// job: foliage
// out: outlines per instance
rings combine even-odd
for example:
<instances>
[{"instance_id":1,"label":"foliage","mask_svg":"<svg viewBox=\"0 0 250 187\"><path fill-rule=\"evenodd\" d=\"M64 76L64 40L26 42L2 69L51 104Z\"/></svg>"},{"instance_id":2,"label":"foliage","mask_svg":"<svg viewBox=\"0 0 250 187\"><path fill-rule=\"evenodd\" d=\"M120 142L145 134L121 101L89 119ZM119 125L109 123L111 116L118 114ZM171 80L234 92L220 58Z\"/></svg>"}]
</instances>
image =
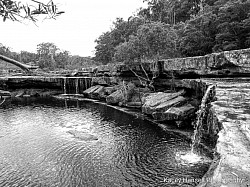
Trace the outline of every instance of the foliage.
<instances>
[{"instance_id":1,"label":"foliage","mask_svg":"<svg viewBox=\"0 0 250 187\"><path fill-rule=\"evenodd\" d=\"M96 49L96 59L105 64L109 62L121 61L128 63L137 62L145 58L149 59L194 56L205 55L213 52L217 52L226 50L241 49L250 47L250 0L161 0L144 0L148 6L139 10L136 16L131 17L136 26L131 27L131 22L118 19L114 23L112 29L98 38Z\"/></svg>"},{"instance_id":2,"label":"foliage","mask_svg":"<svg viewBox=\"0 0 250 187\"><path fill-rule=\"evenodd\" d=\"M3 21L5 21L8 19L14 21L20 21L20 19L27 19L31 20L35 22L37 21L37 16L40 15L47 15L49 19L50 18L55 18L59 15L65 12L61 11L58 11L58 7L54 3L52 0L45 4L41 2L35 0L31 0L33 4L27 5L23 4L20 2L9 0L0 0L0 16L3 17Z\"/></svg>"},{"instance_id":3,"label":"foliage","mask_svg":"<svg viewBox=\"0 0 250 187\"><path fill-rule=\"evenodd\" d=\"M176 53L176 47L177 35L175 30L170 26L160 22L151 22L153 23L142 24L138 29L136 35L131 35L128 41L123 43L116 47L115 54L115 60L127 63L136 62L134 61L140 62L144 59L152 59L156 57L159 58L168 58L173 57Z\"/></svg>"},{"instance_id":4,"label":"foliage","mask_svg":"<svg viewBox=\"0 0 250 187\"><path fill-rule=\"evenodd\" d=\"M142 18L138 17L131 17L126 21L125 21L121 18L117 18L115 22L113 24L113 28L109 31L102 34L96 41L97 44L95 48L95 56L94 60L106 64L112 61L115 54L115 48L120 44L129 40L130 36L136 33L139 26L143 24L146 21Z\"/></svg>"},{"instance_id":5,"label":"foliage","mask_svg":"<svg viewBox=\"0 0 250 187\"><path fill-rule=\"evenodd\" d=\"M47 42L48 43L42 43L37 45L37 49L38 59L39 57L38 63L39 67L43 68L47 67L48 68L54 68L56 66L55 63L55 59L56 53L58 50L57 46L55 44Z\"/></svg>"}]
</instances>

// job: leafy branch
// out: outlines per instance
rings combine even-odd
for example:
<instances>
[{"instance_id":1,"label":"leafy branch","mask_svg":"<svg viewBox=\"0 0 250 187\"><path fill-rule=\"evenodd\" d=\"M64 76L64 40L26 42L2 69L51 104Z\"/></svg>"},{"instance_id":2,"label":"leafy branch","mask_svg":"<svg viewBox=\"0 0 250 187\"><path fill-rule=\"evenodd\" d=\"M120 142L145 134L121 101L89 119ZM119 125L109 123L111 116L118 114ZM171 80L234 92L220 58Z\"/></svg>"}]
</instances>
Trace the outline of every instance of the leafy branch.
<instances>
[{"instance_id":1,"label":"leafy branch","mask_svg":"<svg viewBox=\"0 0 250 187\"><path fill-rule=\"evenodd\" d=\"M36 22L37 20L37 16L40 15L47 15L46 19L54 19L58 16L64 13L64 11L60 11L58 10L58 6L51 0L46 4L35 0L31 0L34 4L35 5L23 4L20 2L18 2L10 0L0 0L0 16L3 17L3 21L9 20L16 21L20 22L22 18L23 19L32 20L30 21Z\"/></svg>"}]
</instances>

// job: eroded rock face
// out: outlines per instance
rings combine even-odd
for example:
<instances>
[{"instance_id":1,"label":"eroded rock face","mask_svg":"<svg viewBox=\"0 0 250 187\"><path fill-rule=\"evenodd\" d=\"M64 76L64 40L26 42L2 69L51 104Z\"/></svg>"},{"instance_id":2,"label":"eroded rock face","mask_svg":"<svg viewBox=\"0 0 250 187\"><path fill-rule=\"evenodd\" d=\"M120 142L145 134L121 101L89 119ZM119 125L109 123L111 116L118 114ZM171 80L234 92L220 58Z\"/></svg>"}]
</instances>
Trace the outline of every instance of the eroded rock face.
<instances>
[{"instance_id":1,"label":"eroded rock face","mask_svg":"<svg viewBox=\"0 0 250 187\"><path fill-rule=\"evenodd\" d=\"M163 67L163 71L167 72L172 71L179 71L179 74L184 74L188 72L192 72L198 75L215 76L232 76L237 74L241 74L250 73L250 49L243 49L241 50L235 50L209 54L205 56L190 57L186 58L181 58L161 60L161 66Z\"/></svg>"}]
</instances>

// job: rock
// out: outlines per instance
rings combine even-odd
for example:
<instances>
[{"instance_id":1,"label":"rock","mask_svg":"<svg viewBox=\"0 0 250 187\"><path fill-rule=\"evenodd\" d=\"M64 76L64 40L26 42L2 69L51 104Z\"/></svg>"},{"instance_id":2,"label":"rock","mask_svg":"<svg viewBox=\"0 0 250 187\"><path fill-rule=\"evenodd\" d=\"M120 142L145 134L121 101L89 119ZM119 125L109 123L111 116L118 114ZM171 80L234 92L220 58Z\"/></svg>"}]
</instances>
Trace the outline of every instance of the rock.
<instances>
[{"instance_id":1,"label":"rock","mask_svg":"<svg viewBox=\"0 0 250 187\"><path fill-rule=\"evenodd\" d=\"M172 107L167 110L164 112L155 112L152 114L154 119L158 121L175 120L179 120L177 121L184 120L190 118L190 116L194 115L195 113L196 108L190 104L188 104L178 107Z\"/></svg>"},{"instance_id":2,"label":"rock","mask_svg":"<svg viewBox=\"0 0 250 187\"><path fill-rule=\"evenodd\" d=\"M101 77L93 77L92 80L92 84L97 85L108 86L113 85L118 83L118 81L116 77L109 77L103 76Z\"/></svg>"},{"instance_id":3,"label":"rock","mask_svg":"<svg viewBox=\"0 0 250 187\"><path fill-rule=\"evenodd\" d=\"M105 95L109 95L116 91L116 90L119 88L115 86L113 87L107 87L103 88L105 89Z\"/></svg>"},{"instance_id":4,"label":"rock","mask_svg":"<svg viewBox=\"0 0 250 187\"><path fill-rule=\"evenodd\" d=\"M10 98L11 94L9 91L1 90L0 90L0 96L9 96Z\"/></svg>"},{"instance_id":5,"label":"rock","mask_svg":"<svg viewBox=\"0 0 250 187\"><path fill-rule=\"evenodd\" d=\"M135 89L135 85L134 84L130 82L126 84L126 83L123 82L121 86L120 84L118 89L119 90L117 90L108 96L107 95L106 100L107 104L119 104L120 107L126 103L131 100L133 94Z\"/></svg>"},{"instance_id":6,"label":"rock","mask_svg":"<svg viewBox=\"0 0 250 187\"><path fill-rule=\"evenodd\" d=\"M174 98L162 103L157 106L156 106L154 111L157 112L164 112L170 108L170 107L175 106L179 106L187 102L187 99L186 98L182 96L177 96L179 97Z\"/></svg>"},{"instance_id":7,"label":"rock","mask_svg":"<svg viewBox=\"0 0 250 187\"><path fill-rule=\"evenodd\" d=\"M104 99L106 98L105 91L105 87L100 85L95 85L97 86L92 86L92 87L84 91L83 94L89 98L94 99Z\"/></svg>"},{"instance_id":8,"label":"rock","mask_svg":"<svg viewBox=\"0 0 250 187\"><path fill-rule=\"evenodd\" d=\"M89 94L90 96L90 98L95 99L100 99L105 98L104 95L104 86L99 86L98 88L93 91L93 92Z\"/></svg>"},{"instance_id":9,"label":"rock","mask_svg":"<svg viewBox=\"0 0 250 187\"><path fill-rule=\"evenodd\" d=\"M83 94L89 97L90 97L90 94L93 93L93 92L101 87L104 87L100 85L95 85L97 86L93 86L87 89L83 92Z\"/></svg>"},{"instance_id":10,"label":"rock","mask_svg":"<svg viewBox=\"0 0 250 187\"><path fill-rule=\"evenodd\" d=\"M214 53L203 56L190 57L184 58L180 58L161 60L160 63L163 68L162 68L165 73L174 71L177 72L179 77L184 76L188 77L188 74L199 75L211 77L226 76L233 76L243 74L250 73L249 67L250 69L250 49L243 49L239 50L224 51L219 53Z\"/></svg>"},{"instance_id":11,"label":"rock","mask_svg":"<svg viewBox=\"0 0 250 187\"><path fill-rule=\"evenodd\" d=\"M214 149L216 154L216 158L203 178L198 186L203 187L207 186L212 187L232 186L237 187L244 187L249 186L250 176L250 126L249 128L250 120L250 92L249 79L237 78L239 79L217 80L203 80L210 84L216 84L215 92L216 92L217 101L211 100L211 103L207 107L205 123L201 123L202 127L202 136L201 142L207 143L213 140L216 144ZM207 179L213 179L211 180L205 180Z\"/></svg>"},{"instance_id":12,"label":"rock","mask_svg":"<svg viewBox=\"0 0 250 187\"><path fill-rule=\"evenodd\" d=\"M119 90L118 90L114 92L108 96L107 95L106 100L107 104L117 104L125 100L124 95L124 94L120 88Z\"/></svg>"},{"instance_id":13,"label":"rock","mask_svg":"<svg viewBox=\"0 0 250 187\"><path fill-rule=\"evenodd\" d=\"M126 105L126 107L131 108L141 108L141 102L128 102Z\"/></svg>"},{"instance_id":14,"label":"rock","mask_svg":"<svg viewBox=\"0 0 250 187\"><path fill-rule=\"evenodd\" d=\"M13 92L12 98L13 97L22 97L24 94L24 90L20 90L17 92Z\"/></svg>"},{"instance_id":15,"label":"rock","mask_svg":"<svg viewBox=\"0 0 250 187\"><path fill-rule=\"evenodd\" d=\"M185 102L186 101L185 97L180 96L185 94L185 92L186 91L182 90L181 91L173 93L167 93L161 92L145 94L142 99L142 112L147 114L151 114L154 112L163 112L172 106Z\"/></svg>"},{"instance_id":16,"label":"rock","mask_svg":"<svg viewBox=\"0 0 250 187\"><path fill-rule=\"evenodd\" d=\"M140 106L142 103L141 104L142 100L142 99L145 95L146 94L152 93L151 92L149 88L135 88L133 93L130 99L128 100L131 102L139 102L141 103Z\"/></svg>"}]
</instances>

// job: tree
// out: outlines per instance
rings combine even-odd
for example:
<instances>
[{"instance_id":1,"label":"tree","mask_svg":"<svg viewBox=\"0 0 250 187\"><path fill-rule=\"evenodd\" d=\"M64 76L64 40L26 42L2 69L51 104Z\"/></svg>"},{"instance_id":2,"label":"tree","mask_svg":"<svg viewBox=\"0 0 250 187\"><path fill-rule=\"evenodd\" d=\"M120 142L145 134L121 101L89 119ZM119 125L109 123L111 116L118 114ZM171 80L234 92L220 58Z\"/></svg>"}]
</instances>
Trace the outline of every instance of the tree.
<instances>
[{"instance_id":1,"label":"tree","mask_svg":"<svg viewBox=\"0 0 250 187\"><path fill-rule=\"evenodd\" d=\"M213 48L215 44L215 39L217 31L217 15L212 12L211 10L207 10L207 12L204 12L196 16L188 21L180 27L178 31L179 33L179 41L178 43L180 51L183 57L184 56L199 56L214 52L213 51Z\"/></svg>"},{"instance_id":2,"label":"tree","mask_svg":"<svg viewBox=\"0 0 250 187\"><path fill-rule=\"evenodd\" d=\"M57 53L56 52L55 59L56 65L54 65L58 68L65 68L67 65L69 61L69 56L70 58L69 53L70 55L69 51L61 50Z\"/></svg>"},{"instance_id":3,"label":"tree","mask_svg":"<svg viewBox=\"0 0 250 187\"><path fill-rule=\"evenodd\" d=\"M95 41L97 44L95 48L95 60L104 64L106 64L112 61L112 58L114 54L114 45L112 44L111 33L109 32L105 32L96 40Z\"/></svg>"},{"instance_id":4,"label":"tree","mask_svg":"<svg viewBox=\"0 0 250 187\"><path fill-rule=\"evenodd\" d=\"M0 0L0 16L3 17L3 21L5 21L8 19L14 21L19 21L22 19L27 19L31 20L34 22L38 21L37 20L36 16L41 15L46 15L50 18L55 18L59 15L65 12L61 11L58 11L58 7L54 4L52 0L45 4L41 2L34 0L30 1L34 4L26 5L16 1L10 0Z\"/></svg>"},{"instance_id":5,"label":"tree","mask_svg":"<svg viewBox=\"0 0 250 187\"><path fill-rule=\"evenodd\" d=\"M147 23L139 27L137 34L138 37L144 47L142 55L143 57L151 59L156 57L159 58L171 58L175 57L176 52L177 48L176 49L176 44L178 37L176 32L173 27L170 26L170 25L159 22L150 22L152 23Z\"/></svg>"},{"instance_id":6,"label":"tree","mask_svg":"<svg viewBox=\"0 0 250 187\"><path fill-rule=\"evenodd\" d=\"M115 48L119 45L129 40L130 35L136 34L138 27L144 23L145 21L143 18L139 17L132 17L132 16L127 20L129 21L125 21L121 18L117 18L115 22L113 22L113 28L109 31L104 33L95 41L97 44L95 48L95 60L104 64L106 64L110 62L112 62L115 52Z\"/></svg>"},{"instance_id":7,"label":"tree","mask_svg":"<svg viewBox=\"0 0 250 187\"><path fill-rule=\"evenodd\" d=\"M38 60L37 58L37 54L26 51L21 51L19 55L18 53L19 59L18 59L20 62L24 62L22 63L28 64L32 62L34 63Z\"/></svg>"},{"instance_id":8,"label":"tree","mask_svg":"<svg viewBox=\"0 0 250 187\"><path fill-rule=\"evenodd\" d=\"M115 58L116 61L121 61L127 63L132 63L135 61L141 61L145 59L166 58L174 58L177 53L176 43L178 39L177 33L173 28L166 24L158 22L151 22L153 23L148 23L141 25L137 31L136 35L131 35L128 41L123 43L116 47Z\"/></svg>"},{"instance_id":9,"label":"tree","mask_svg":"<svg viewBox=\"0 0 250 187\"><path fill-rule=\"evenodd\" d=\"M55 58L56 53L58 49L58 48L55 44L47 42L48 43L42 43L37 45L37 53L39 57L38 65L42 68L47 68L52 69L56 67Z\"/></svg>"},{"instance_id":10,"label":"tree","mask_svg":"<svg viewBox=\"0 0 250 187\"><path fill-rule=\"evenodd\" d=\"M207 2L208 0L157 0L145 0L143 1L148 3L148 7L146 9L142 9L139 13L140 15L144 15L149 20L154 21L158 21L163 22L169 24L175 24L180 22L184 22L190 19L192 16L197 15L201 8L203 4Z\"/></svg>"},{"instance_id":11,"label":"tree","mask_svg":"<svg viewBox=\"0 0 250 187\"><path fill-rule=\"evenodd\" d=\"M218 16L217 21L218 19L218 27L217 25L218 32L216 35L216 44L214 47L214 51L218 51L231 50L246 48L249 46L247 40L248 42L249 32L249 26L248 21L250 17L250 1L247 1L239 0L237 1L229 1L219 8Z\"/></svg>"}]
</instances>

